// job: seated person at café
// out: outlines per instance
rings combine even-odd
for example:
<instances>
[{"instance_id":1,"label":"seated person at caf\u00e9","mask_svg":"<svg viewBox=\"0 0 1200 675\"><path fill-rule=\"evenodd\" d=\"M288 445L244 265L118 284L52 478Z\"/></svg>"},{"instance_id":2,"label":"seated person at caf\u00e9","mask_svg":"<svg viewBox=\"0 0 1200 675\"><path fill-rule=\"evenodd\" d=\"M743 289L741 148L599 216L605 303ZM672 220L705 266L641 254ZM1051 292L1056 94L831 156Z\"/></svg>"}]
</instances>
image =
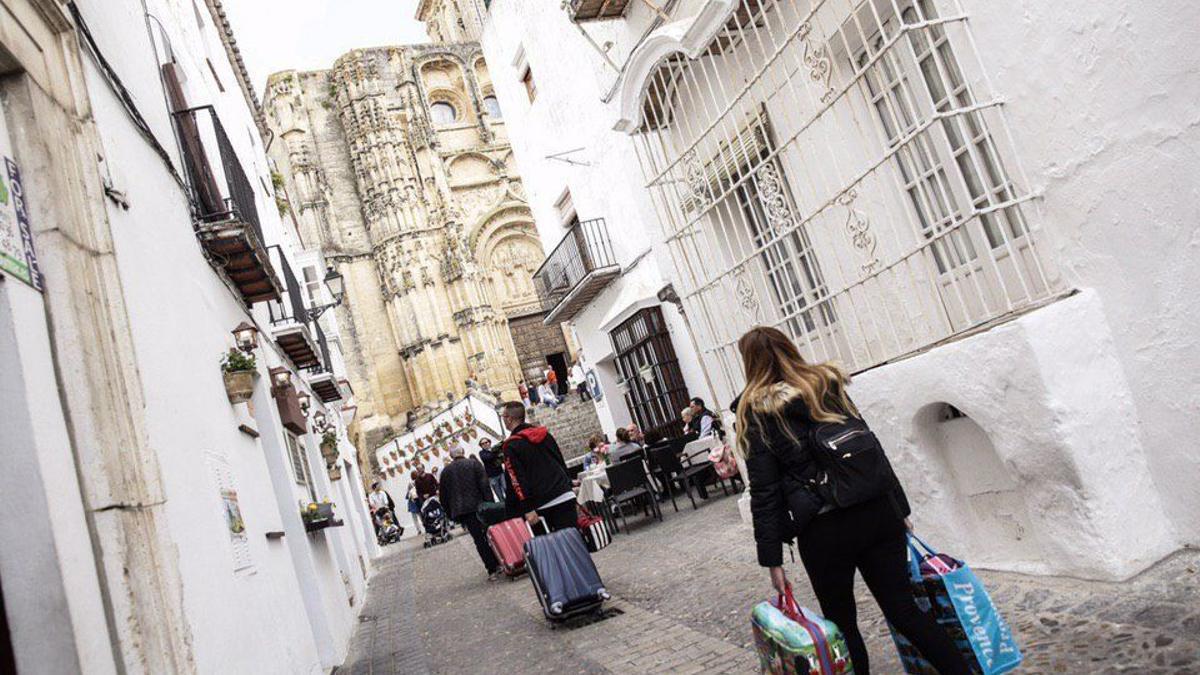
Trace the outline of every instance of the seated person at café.
<instances>
[{"instance_id":1,"label":"seated person at caf\u00e9","mask_svg":"<svg viewBox=\"0 0 1200 675\"><path fill-rule=\"evenodd\" d=\"M712 412L707 409L703 400L699 398L692 398L689 406L687 410L691 411L690 420L685 421L687 432L695 433L702 438L718 432L720 426L715 423L716 417Z\"/></svg>"},{"instance_id":2,"label":"seated person at caf\u00e9","mask_svg":"<svg viewBox=\"0 0 1200 675\"><path fill-rule=\"evenodd\" d=\"M617 441L609 447L608 453L611 462L615 463L620 461L630 455L641 450L641 446L632 440L630 432L628 428L618 428L616 431L616 437Z\"/></svg>"},{"instance_id":3,"label":"seated person at caf\u00e9","mask_svg":"<svg viewBox=\"0 0 1200 675\"><path fill-rule=\"evenodd\" d=\"M595 466L605 465L608 454L608 445L605 438L602 434L595 434L590 438L588 443L589 451L584 457L583 464L585 472Z\"/></svg>"}]
</instances>

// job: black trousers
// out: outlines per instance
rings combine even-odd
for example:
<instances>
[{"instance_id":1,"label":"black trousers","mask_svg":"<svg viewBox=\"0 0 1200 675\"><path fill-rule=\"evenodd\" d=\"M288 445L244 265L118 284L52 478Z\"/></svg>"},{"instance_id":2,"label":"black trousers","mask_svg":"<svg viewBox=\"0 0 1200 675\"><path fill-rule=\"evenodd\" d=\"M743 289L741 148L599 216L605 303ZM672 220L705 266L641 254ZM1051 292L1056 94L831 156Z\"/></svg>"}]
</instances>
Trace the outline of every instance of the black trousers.
<instances>
[{"instance_id":1,"label":"black trousers","mask_svg":"<svg viewBox=\"0 0 1200 675\"><path fill-rule=\"evenodd\" d=\"M856 675L867 675L870 671L867 651L857 625L854 586L855 570L859 571L886 618L896 630L910 640L942 675L969 674L968 666L948 635L936 622L933 616L920 611L910 590L905 525L886 498L819 515L801 532L798 550L824 617L836 624L844 633Z\"/></svg>"},{"instance_id":2,"label":"black trousers","mask_svg":"<svg viewBox=\"0 0 1200 675\"><path fill-rule=\"evenodd\" d=\"M575 501L572 500L546 509L537 509L538 515L545 521L550 532L577 526L577 514ZM541 528L535 528L535 532Z\"/></svg>"},{"instance_id":3,"label":"black trousers","mask_svg":"<svg viewBox=\"0 0 1200 675\"><path fill-rule=\"evenodd\" d=\"M478 554L489 574L499 570L500 565L486 538L486 526L480 521L476 511L459 516L458 521L462 523L472 538Z\"/></svg>"}]
</instances>

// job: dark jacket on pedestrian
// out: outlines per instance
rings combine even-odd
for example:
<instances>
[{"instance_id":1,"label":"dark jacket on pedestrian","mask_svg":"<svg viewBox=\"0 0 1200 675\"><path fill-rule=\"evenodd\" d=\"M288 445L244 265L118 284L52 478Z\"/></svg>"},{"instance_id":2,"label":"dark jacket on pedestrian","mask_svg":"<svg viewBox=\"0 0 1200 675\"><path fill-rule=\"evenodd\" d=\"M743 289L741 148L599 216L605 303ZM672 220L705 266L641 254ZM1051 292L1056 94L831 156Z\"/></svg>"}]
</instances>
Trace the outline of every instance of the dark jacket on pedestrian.
<instances>
[{"instance_id":1,"label":"dark jacket on pedestrian","mask_svg":"<svg viewBox=\"0 0 1200 675\"><path fill-rule=\"evenodd\" d=\"M460 457L453 460L441 473L439 496L443 508L455 521L476 512L483 501L492 501L493 495L481 463L471 458Z\"/></svg>"},{"instance_id":2,"label":"dark jacket on pedestrian","mask_svg":"<svg viewBox=\"0 0 1200 675\"><path fill-rule=\"evenodd\" d=\"M512 435L503 442L504 465L510 488L505 495L510 514L523 515L572 490L572 485L563 456L555 440L545 427L537 427L527 424L522 424L512 431Z\"/></svg>"},{"instance_id":3,"label":"dark jacket on pedestrian","mask_svg":"<svg viewBox=\"0 0 1200 675\"><path fill-rule=\"evenodd\" d=\"M478 455L480 460L483 464L488 478L494 478L504 474L502 450L494 446L488 449L481 449Z\"/></svg>"},{"instance_id":4,"label":"dark jacket on pedestrian","mask_svg":"<svg viewBox=\"0 0 1200 675\"><path fill-rule=\"evenodd\" d=\"M417 490L418 498L422 503L431 496L438 494L439 486L438 479L428 472L425 472L413 480Z\"/></svg>"},{"instance_id":5,"label":"dark jacket on pedestrian","mask_svg":"<svg viewBox=\"0 0 1200 675\"><path fill-rule=\"evenodd\" d=\"M804 527L827 505L808 485L820 470L808 445L811 432L815 424L799 391L785 383L779 383L764 391L757 400L749 401L752 413L743 432L748 442L746 464L749 477L753 526L759 565L773 567L782 565L782 544L803 535ZM890 497L897 519L909 516L910 509L903 489L897 481ZM740 402L734 401L734 411Z\"/></svg>"}]
</instances>

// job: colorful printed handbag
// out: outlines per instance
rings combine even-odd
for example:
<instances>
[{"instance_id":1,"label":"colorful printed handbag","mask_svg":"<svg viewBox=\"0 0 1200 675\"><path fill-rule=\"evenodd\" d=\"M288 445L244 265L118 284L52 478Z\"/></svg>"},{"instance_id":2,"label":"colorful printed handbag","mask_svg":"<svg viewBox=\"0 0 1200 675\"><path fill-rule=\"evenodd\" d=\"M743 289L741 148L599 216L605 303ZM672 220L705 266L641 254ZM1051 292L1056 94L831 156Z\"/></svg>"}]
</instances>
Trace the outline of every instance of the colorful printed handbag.
<instances>
[{"instance_id":1,"label":"colorful printed handbag","mask_svg":"<svg viewBox=\"0 0 1200 675\"><path fill-rule=\"evenodd\" d=\"M854 673L845 639L836 625L813 612L797 605L789 585L785 593L780 594L776 600L760 602L753 608L751 617L752 629L762 672L774 675L846 675Z\"/></svg>"},{"instance_id":2,"label":"colorful printed handbag","mask_svg":"<svg viewBox=\"0 0 1200 675\"><path fill-rule=\"evenodd\" d=\"M718 476L723 479L728 479L738 473L738 467L736 459L733 452L728 445L724 444L713 448L709 453L708 459L712 462L714 468Z\"/></svg>"},{"instance_id":3,"label":"colorful printed handbag","mask_svg":"<svg viewBox=\"0 0 1200 675\"><path fill-rule=\"evenodd\" d=\"M937 621L950 636L974 673L992 675L1009 672L1020 665L1022 657L1006 623L996 610L981 582L965 563L935 551L914 535L909 534L911 584L918 607L923 611L933 613ZM922 656L917 648L889 625L906 673L917 675L937 675L937 670Z\"/></svg>"}]
</instances>

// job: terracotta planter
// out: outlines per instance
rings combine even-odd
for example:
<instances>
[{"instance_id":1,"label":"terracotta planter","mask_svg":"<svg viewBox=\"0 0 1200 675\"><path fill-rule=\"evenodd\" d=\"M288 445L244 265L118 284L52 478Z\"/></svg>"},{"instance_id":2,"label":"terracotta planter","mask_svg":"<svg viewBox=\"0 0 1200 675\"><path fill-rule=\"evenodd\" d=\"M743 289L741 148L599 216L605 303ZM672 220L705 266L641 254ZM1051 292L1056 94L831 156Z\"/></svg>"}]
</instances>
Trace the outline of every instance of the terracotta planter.
<instances>
[{"instance_id":1,"label":"terracotta planter","mask_svg":"<svg viewBox=\"0 0 1200 675\"><path fill-rule=\"evenodd\" d=\"M328 471L329 479L332 481L336 481L341 479L342 475L342 470L339 464L335 463L335 464L329 466Z\"/></svg>"},{"instance_id":2,"label":"terracotta planter","mask_svg":"<svg viewBox=\"0 0 1200 675\"><path fill-rule=\"evenodd\" d=\"M332 443L321 443L320 450L321 454L327 463L335 461L337 459L338 455L337 445Z\"/></svg>"},{"instance_id":3,"label":"terracotta planter","mask_svg":"<svg viewBox=\"0 0 1200 675\"><path fill-rule=\"evenodd\" d=\"M251 399L257 377L257 371L245 371L223 372L225 387L229 401L233 404L243 403Z\"/></svg>"}]
</instances>

